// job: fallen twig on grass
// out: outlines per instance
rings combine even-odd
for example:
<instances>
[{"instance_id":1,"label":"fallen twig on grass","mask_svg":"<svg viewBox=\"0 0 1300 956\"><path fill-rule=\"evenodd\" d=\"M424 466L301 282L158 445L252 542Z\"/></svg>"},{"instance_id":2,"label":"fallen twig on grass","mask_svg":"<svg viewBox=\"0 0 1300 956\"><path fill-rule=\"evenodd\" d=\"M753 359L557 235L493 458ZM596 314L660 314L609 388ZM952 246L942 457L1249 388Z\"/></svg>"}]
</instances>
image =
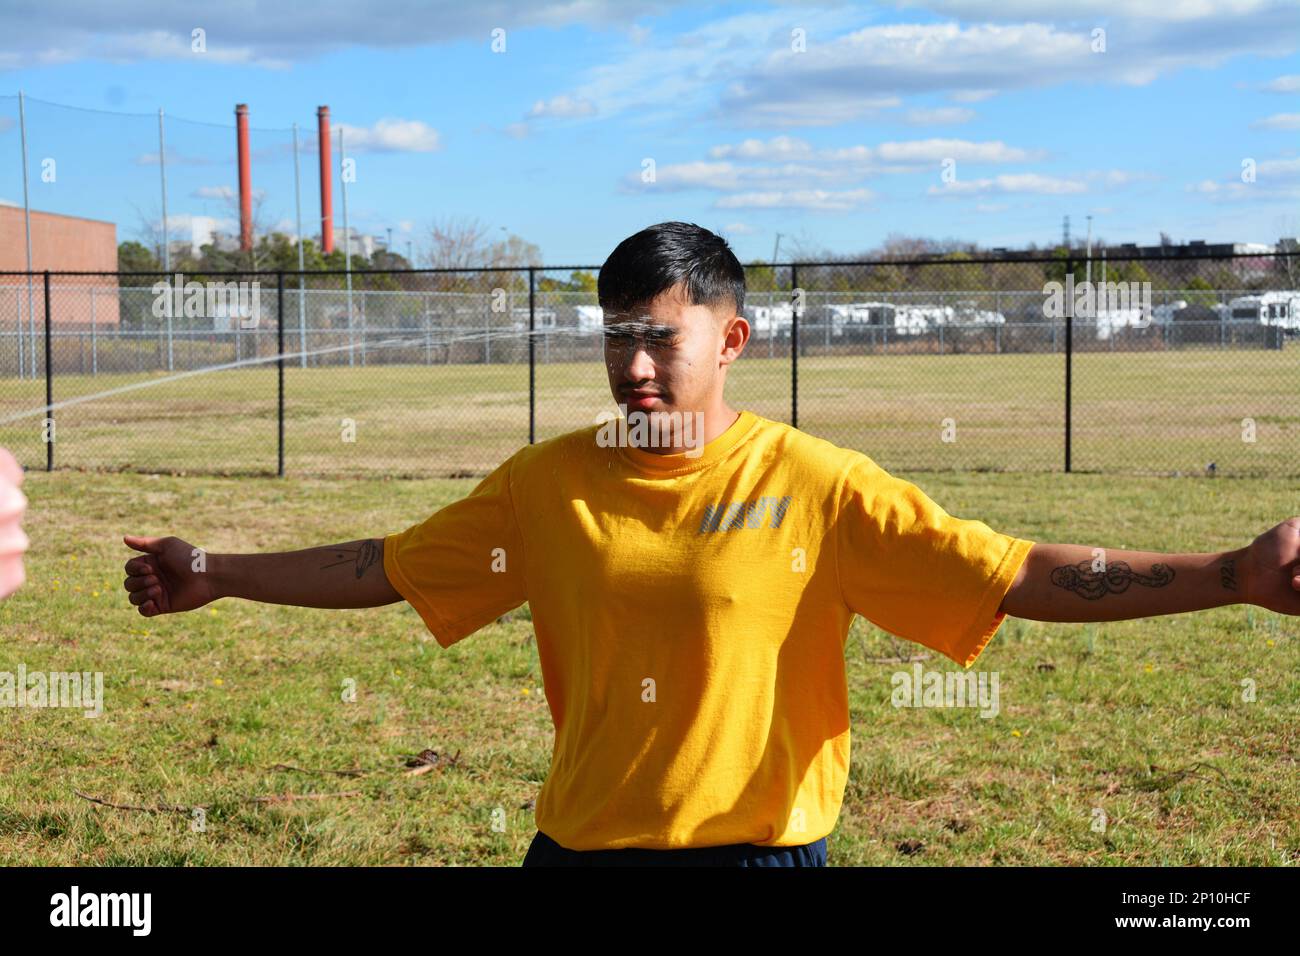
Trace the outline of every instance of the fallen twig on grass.
<instances>
[{"instance_id":1,"label":"fallen twig on grass","mask_svg":"<svg viewBox=\"0 0 1300 956\"><path fill-rule=\"evenodd\" d=\"M162 812L178 812L189 813L194 808L187 806L172 806L160 804L155 807L117 804L74 790L74 794L82 799L114 809L155 813Z\"/></svg>"},{"instance_id":2,"label":"fallen twig on grass","mask_svg":"<svg viewBox=\"0 0 1300 956\"><path fill-rule=\"evenodd\" d=\"M1204 781L1221 786L1240 799L1244 799L1240 791L1230 783L1226 773L1219 768L1204 762L1198 762L1187 768L1170 771L1164 776L1152 782L1153 786L1163 789L1162 784L1172 785L1179 782L1188 777ZM1197 772L1201 767L1211 770L1218 774L1221 779L1217 779ZM1161 769L1155 765L1151 765L1152 773Z\"/></svg>"},{"instance_id":3,"label":"fallen twig on grass","mask_svg":"<svg viewBox=\"0 0 1300 956\"><path fill-rule=\"evenodd\" d=\"M406 766L415 768L406 772L404 776L418 776L443 766L456 766L459 760L460 750L458 749L454 757L442 758L437 752L427 748L419 754L409 758L406 762Z\"/></svg>"}]
</instances>

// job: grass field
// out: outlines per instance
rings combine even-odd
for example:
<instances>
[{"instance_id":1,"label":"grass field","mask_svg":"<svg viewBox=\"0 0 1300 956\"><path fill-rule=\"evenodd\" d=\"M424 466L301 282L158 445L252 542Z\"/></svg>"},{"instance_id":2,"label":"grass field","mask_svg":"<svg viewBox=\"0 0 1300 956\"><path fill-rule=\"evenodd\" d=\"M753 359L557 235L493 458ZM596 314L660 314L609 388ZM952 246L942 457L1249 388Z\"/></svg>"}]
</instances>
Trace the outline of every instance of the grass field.
<instances>
[{"instance_id":1,"label":"grass field","mask_svg":"<svg viewBox=\"0 0 1300 956\"><path fill-rule=\"evenodd\" d=\"M799 363L799 427L870 455L885 468L897 470L1060 471L1064 461L1064 356L1054 354L810 356ZM1131 474L1200 473L1213 461L1220 475L1300 476L1300 348L1300 341L1282 351L1218 350L1077 354L1074 361L1072 463L1073 470ZM286 369L286 474L305 477L455 477L485 474L528 439L528 366L452 364ZM56 409L55 467L210 474L274 474L277 466L277 373L274 364L188 377ZM537 437L541 439L590 424L613 407L601 364L595 362L537 365ZM45 468L47 450L42 438L44 381L0 380L0 418L32 411L18 420L0 423L0 442L30 468ZM758 353L737 363L727 385L731 401L775 420L790 420L791 364ZM148 377L122 375L58 376L55 402L140 383ZM1243 419L1253 421L1254 441L1243 441ZM343 420L355 422L354 441L348 441Z\"/></svg>"},{"instance_id":2,"label":"grass field","mask_svg":"<svg viewBox=\"0 0 1300 956\"><path fill-rule=\"evenodd\" d=\"M531 806L547 771L553 738L526 606L444 652L405 603L372 610L326 611L225 600L192 614L142 619L122 591L123 533L180 535L214 552L286 550L398 531L469 490L468 480L326 481L30 472L28 583L0 607L0 669L102 671L105 713L94 720L70 710L0 708L0 864L518 864L534 831ZM830 840L830 864L1294 865L1300 857L1300 620L1235 606L1198 614L1091 626L1008 621L975 667L1000 674L1001 713L985 720L973 709L895 709L889 702L898 658L929 653L856 621L845 652L851 690L853 761L842 813ZM1300 509L1295 480L901 473L954 513L1029 538L1164 551L1233 548ZM253 424L236 411L253 400L249 394L231 398L229 425L209 430L213 452L246 444ZM408 777L404 759L427 748L460 759L431 773ZM192 449L193 438L177 434L193 416L168 419L161 407L148 432ZM353 391L335 390L338 407L379 405L358 374ZM419 465L423 428L411 413L408 462ZM204 831L191 830L193 806L207 807ZM163 811L113 809L77 795L114 803ZM1257 685L1257 701L1241 699L1246 678ZM1091 829L1097 808L1107 815L1104 833ZM347 679L355 680L356 702L341 699ZM504 814L505 832L491 828L497 807ZM318 799L256 800L285 793ZM930 656L926 668L956 666Z\"/></svg>"}]
</instances>

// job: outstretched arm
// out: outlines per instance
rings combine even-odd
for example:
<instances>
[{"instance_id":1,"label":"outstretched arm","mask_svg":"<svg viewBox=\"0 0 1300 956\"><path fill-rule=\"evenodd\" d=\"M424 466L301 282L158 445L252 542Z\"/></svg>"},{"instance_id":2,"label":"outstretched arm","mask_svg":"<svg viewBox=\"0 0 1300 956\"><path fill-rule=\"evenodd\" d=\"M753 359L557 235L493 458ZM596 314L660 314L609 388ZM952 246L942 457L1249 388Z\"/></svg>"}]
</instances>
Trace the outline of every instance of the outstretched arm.
<instances>
[{"instance_id":1,"label":"outstretched arm","mask_svg":"<svg viewBox=\"0 0 1300 956\"><path fill-rule=\"evenodd\" d=\"M1131 619L1200 610L1236 603L1254 604L1283 614L1300 615L1300 517L1292 517L1257 537L1250 545L1233 551L1177 554L1109 549L1067 544L1034 544L999 609L1010 616L1043 621L1083 622Z\"/></svg>"},{"instance_id":2,"label":"outstretched arm","mask_svg":"<svg viewBox=\"0 0 1300 956\"><path fill-rule=\"evenodd\" d=\"M210 554L177 537L124 536L126 545L146 553L132 558L125 563L126 579L123 586L143 617L192 610L223 597L236 597L260 602L323 608L366 608L394 603L403 600L386 577L383 564L384 538L371 538L289 552L250 554Z\"/></svg>"}]
</instances>

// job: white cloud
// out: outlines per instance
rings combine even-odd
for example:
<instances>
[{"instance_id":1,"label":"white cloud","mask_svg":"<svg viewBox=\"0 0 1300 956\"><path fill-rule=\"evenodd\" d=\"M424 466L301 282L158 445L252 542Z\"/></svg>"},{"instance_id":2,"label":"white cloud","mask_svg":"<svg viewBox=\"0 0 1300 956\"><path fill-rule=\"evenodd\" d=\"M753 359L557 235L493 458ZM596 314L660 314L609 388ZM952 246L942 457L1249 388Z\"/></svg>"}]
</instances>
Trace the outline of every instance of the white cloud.
<instances>
[{"instance_id":1,"label":"white cloud","mask_svg":"<svg viewBox=\"0 0 1300 956\"><path fill-rule=\"evenodd\" d=\"M1300 158L1273 160L1265 160L1258 163L1256 170L1258 178L1271 178L1280 179L1296 177L1300 178Z\"/></svg>"},{"instance_id":2,"label":"white cloud","mask_svg":"<svg viewBox=\"0 0 1300 956\"><path fill-rule=\"evenodd\" d=\"M181 213L168 213L169 232L174 240L180 238L185 234L190 233L196 225L200 233L205 232L210 229L232 235L239 229L239 223L237 219L226 217L195 216ZM162 220L160 216L149 221L150 228L157 230L161 228Z\"/></svg>"},{"instance_id":3,"label":"white cloud","mask_svg":"<svg viewBox=\"0 0 1300 956\"><path fill-rule=\"evenodd\" d=\"M1152 174L1144 172L1113 169L1102 171L1090 171L1084 174L1085 179L1092 183L1098 183L1107 187L1117 187L1127 185L1136 182L1153 180L1159 178Z\"/></svg>"},{"instance_id":4,"label":"white cloud","mask_svg":"<svg viewBox=\"0 0 1300 956\"><path fill-rule=\"evenodd\" d=\"M1300 113L1279 113L1251 123L1251 128L1271 130L1300 130Z\"/></svg>"},{"instance_id":5,"label":"white cloud","mask_svg":"<svg viewBox=\"0 0 1300 956\"><path fill-rule=\"evenodd\" d=\"M989 163L1022 162L1043 157L1045 153L1040 150L1028 150L1008 146L1000 141L977 142L954 139L929 139L923 140L882 143L876 150L877 157L887 162L934 163L949 159L968 162Z\"/></svg>"},{"instance_id":6,"label":"white cloud","mask_svg":"<svg viewBox=\"0 0 1300 956\"><path fill-rule=\"evenodd\" d=\"M902 141L887 141L876 146L856 145L815 150L807 141L787 136L778 136L768 140L748 139L736 144L724 144L710 148L709 156L716 159L732 158L754 160L801 160L808 162L854 165L858 175L886 171L906 171L950 158L967 162L992 163L1024 162L1044 158L1047 152L1008 146L999 140L981 141L936 138ZM903 164L894 167L884 164Z\"/></svg>"},{"instance_id":7,"label":"white cloud","mask_svg":"<svg viewBox=\"0 0 1300 956\"><path fill-rule=\"evenodd\" d=\"M1079 20L1083 19L1106 20L1121 16L1125 18L1162 21L1193 21L1225 16L1246 17L1280 6L1277 0L1126 0L1120 7L1111 0L1054 0L1050 7L1045 7L1041 0L899 0L897 5L904 8L922 7L930 11L967 20Z\"/></svg>"},{"instance_id":8,"label":"white cloud","mask_svg":"<svg viewBox=\"0 0 1300 956\"><path fill-rule=\"evenodd\" d=\"M959 107L940 107L942 108L914 109L908 111L905 116L905 121L912 125L955 125L968 122L974 118L976 114L973 110Z\"/></svg>"},{"instance_id":9,"label":"white cloud","mask_svg":"<svg viewBox=\"0 0 1300 956\"><path fill-rule=\"evenodd\" d=\"M1217 203L1292 200L1300 198L1300 158L1262 160L1256 164L1256 182L1246 183L1237 178L1220 181L1206 179L1186 185L1185 190Z\"/></svg>"},{"instance_id":10,"label":"white cloud","mask_svg":"<svg viewBox=\"0 0 1300 956\"><path fill-rule=\"evenodd\" d=\"M860 189L836 192L804 189L799 190L753 192L720 198L714 205L720 208L751 208L762 209L795 208L820 211L846 211L868 203L875 197L869 189Z\"/></svg>"},{"instance_id":11,"label":"white cloud","mask_svg":"<svg viewBox=\"0 0 1300 956\"><path fill-rule=\"evenodd\" d=\"M744 124L746 117L718 108L718 92L743 77L774 48L790 46L791 11L779 9L743 13L710 21L673 36L643 38L641 43L611 47L608 62L583 71L567 95L592 102L602 119L626 112L636 114L638 120L679 117L691 111L727 125ZM807 7L799 11L798 23L812 36L833 36L861 20L861 12L844 5L829 8ZM855 103L848 108L836 103L837 116L861 117L876 109L898 104L896 96L864 96L859 89ZM807 121L816 119L816 104L809 103L803 109L803 122L795 121L784 125L813 125Z\"/></svg>"},{"instance_id":12,"label":"white cloud","mask_svg":"<svg viewBox=\"0 0 1300 956\"><path fill-rule=\"evenodd\" d=\"M874 118L884 110L895 108L901 105L901 99L896 96L863 97L859 94L846 97L828 97L804 96L800 90L798 97L777 95L777 89L752 87L743 82L734 84L723 99L723 114L736 124L747 126L764 126L807 127L840 125Z\"/></svg>"},{"instance_id":13,"label":"white cloud","mask_svg":"<svg viewBox=\"0 0 1300 956\"><path fill-rule=\"evenodd\" d=\"M330 133L337 143L338 130L343 130L343 142L348 152L432 152L441 148L439 132L421 121L392 118L384 118L365 128L337 122Z\"/></svg>"},{"instance_id":14,"label":"white cloud","mask_svg":"<svg viewBox=\"0 0 1300 956\"><path fill-rule=\"evenodd\" d=\"M527 4L506 0L315 0L308 9L282 0L242 0L238 3L206 5L198 18L181 12L175 3L161 0L46 0L38 4L0 4L0 70L91 60L126 63L153 60L247 64L277 69L353 46L387 49L437 45L469 39L487 44L492 28L506 26L508 43L515 32L534 27L583 26L621 31L626 23L648 13L661 12L673 0L545 0ZM206 30L206 53L191 52L191 29L197 25ZM633 32L634 43L645 38Z\"/></svg>"},{"instance_id":15,"label":"white cloud","mask_svg":"<svg viewBox=\"0 0 1300 956\"><path fill-rule=\"evenodd\" d=\"M1262 89L1269 92L1286 93L1291 93L1300 92L1300 74L1291 74L1277 77L1263 85Z\"/></svg>"},{"instance_id":16,"label":"white cloud","mask_svg":"<svg viewBox=\"0 0 1300 956\"><path fill-rule=\"evenodd\" d=\"M772 160L794 159L810 157L813 153L813 149L807 141L783 135L765 141L754 139L747 139L738 144L729 144L712 147L708 154L713 158L724 158L733 157L743 159Z\"/></svg>"},{"instance_id":17,"label":"white cloud","mask_svg":"<svg viewBox=\"0 0 1300 956\"><path fill-rule=\"evenodd\" d=\"M656 170L656 181L652 184L642 184L640 173L629 173L624 182L634 189L653 189L679 190L703 188L724 191L762 186L792 188L818 181L829 183L845 181L856 177L851 171L840 168L822 167L791 163L771 166L744 166L725 161L716 162L697 161L684 163L659 165Z\"/></svg>"},{"instance_id":18,"label":"white cloud","mask_svg":"<svg viewBox=\"0 0 1300 956\"><path fill-rule=\"evenodd\" d=\"M528 118L570 118L592 116L595 112L595 105L589 100L573 97L566 95L559 95L547 101L537 100L528 114Z\"/></svg>"},{"instance_id":19,"label":"white cloud","mask_svg":"<svg viewBox=\"0 0 1300 956\"><path fill-rule=\"evenodd\" d=\"M625 192L704 190L745 193L718 201L720 205L765 208L776 206L811 209L840 209L847 203L861 203L872 194L866 189L848 189L870 176L916 172L936 168L941 161L951 158L974 164L1019 163L1041 158L1045 153L1012 147L1000 141L974 141L954 139L932 139L887 142L875 147L860 145L816 149L805 140L783 135L768 140L750 139L709 148L709 160L658 164L654 183L643 183L640 172L629 172L619 183ZM983 181L999 189L1016 182L1043 187L1046 177L1002 178ZM1090 174L1117 185L1126 173L1114 172Z\"/></svg>"},{"instance_id":20,"label":"white cloud","mask_svg":"<svg viewBox=\"0 0 1300 956\"><path fill-rule=\"evenodd\" d=\"M928 193L932 195L979 195L993 193L1022 193L1056 195L1081 193L1087 190L1087 183L1077 180L1069 180L1029 173L1000 175L990 178L971 180L959 180L928 188Z\"/></svg>"},{"instance_id":21,"label":"white cloud","mask_svg":"<svg viewBox=\"0 0 1300 956\"><path fill-rule=\"evenodd\" d=\"M875 99L942 91L958 102L971 102L990 92L1071 84L1144 85L1172 71L1187 68L1213 68L1235 56L1285 56L1300 46L1300 6L1292 0L1237 0L1235 5L1252 10L1251 16L1238 15L1231 0L1224 6L1204 4L1196 16L1164 16L1173 8L1186 7L1174 1L1152 5L1163 12L1159 23L1142 21L1108 0L1095 6L1104 12L1109 40L1105 53L1094 52L1089 22L1067 21L1063 26L1041 21L1045 9L1053 11L1035 0L1029 22L937 23L902 23L872 26L810 44L806 53L773 52L728 86L722 97L723 112L751 123L803 125L840 122L854 116L865 89ZM1006 10L1000 3L973 4L990 19L1006 20ZM1013 2L1008 7L1030 8Z\"/></svg>"}]
</instances>

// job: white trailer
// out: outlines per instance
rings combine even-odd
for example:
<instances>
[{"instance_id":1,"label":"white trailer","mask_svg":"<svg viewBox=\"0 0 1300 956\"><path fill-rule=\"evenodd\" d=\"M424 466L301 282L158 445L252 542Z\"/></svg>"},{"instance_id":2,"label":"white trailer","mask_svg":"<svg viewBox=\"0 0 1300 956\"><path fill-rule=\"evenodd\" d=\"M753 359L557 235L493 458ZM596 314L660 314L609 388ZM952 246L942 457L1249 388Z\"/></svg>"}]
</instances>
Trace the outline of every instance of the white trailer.
<instances>
[{"instance_id":1,"label":"white trailer","mask_svg":"<svg viewBox=\"0 0 1300 956\"><path fill-rule=\"evenodd\" d=\"M1278 326L1291 332L1300 331L1300 294L1290 291L1273 291L1235 298L1228 303L1230 322L1257 322L1261 324Z\"/></svg>"},{"instance_id":2,"label":"white trailer","mask_svg":"<svg viewBox=\"0 0 1300 956\"><path fill-rule=\"evenodd\" d=\"M747 304L744 311L747 320L751 326L751 331L754 338L788 338L793 324L793 305L787 301L778 301L769 306L764 306Z\"/></svg>"}]
</instances>

